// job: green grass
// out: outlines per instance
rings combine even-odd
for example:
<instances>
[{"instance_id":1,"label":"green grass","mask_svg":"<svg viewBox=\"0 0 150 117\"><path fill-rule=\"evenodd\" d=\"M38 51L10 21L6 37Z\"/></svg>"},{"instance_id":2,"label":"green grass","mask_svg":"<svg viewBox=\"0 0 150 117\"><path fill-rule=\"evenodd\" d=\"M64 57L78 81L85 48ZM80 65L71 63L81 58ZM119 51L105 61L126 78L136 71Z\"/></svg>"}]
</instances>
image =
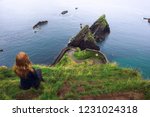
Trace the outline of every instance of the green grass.
<instances>
[{"instance_id":1,"label":"green grass","mask_svg":"<svg viewBox=\"0 0 150 117\"><path fill-rule=\"evenodd\" d=\"M96 52L88 50L85 50L81 51L80 49L76 49L78 50L74 53L75 58L79 60L83 60L91 58L89 59L92 59L93 58L101 60L102 59L104 59L103 56Z\"/></svg>"},{"instance_id":2,"label":"green grass","mask_svg":"<svg viewBox=\"0 0 150 117\"><path fill-rule=\"evenodd\" d=\"M50 67L42 65L34 65L35 68L39 68L42 69L43 76L45 80L45 82L43 82L38 90L32 89L24 91L24 90L19 89L19 78L15 75L11 69L5 68L0 68L0 99L40 99L44 100L51 99L80 99L84 96L90 95L99 96L99 95L120 92L126 92L131 91L144 93L144 99L150 99L150 82L142 79L140 73L137 71L130 68L122 68L118 66L119 65L113 63L97 65L93 65L91 66L87 63L76 64L69 58L65 55L59 64L54 67Z\"/></svg>"}]
</instances>

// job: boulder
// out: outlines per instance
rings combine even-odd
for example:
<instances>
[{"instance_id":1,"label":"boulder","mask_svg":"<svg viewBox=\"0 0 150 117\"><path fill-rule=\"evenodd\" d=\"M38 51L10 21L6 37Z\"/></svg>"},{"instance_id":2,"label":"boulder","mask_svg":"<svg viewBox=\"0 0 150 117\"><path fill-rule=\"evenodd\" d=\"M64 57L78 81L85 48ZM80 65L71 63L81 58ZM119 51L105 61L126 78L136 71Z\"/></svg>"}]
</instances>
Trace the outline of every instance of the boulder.
<instances>
[{"instance_id":1,"label":"boulder","mask_svg":"<svg viewBox=\"0 0 150 117\"><path fill-rule=\"evenodd\" d=\"M105 38L110 32L110 28L108 23L105 17L105 15L102 15L90 28L91 31L94 36L94 37L96 40L97 41L103 41Z\"/></svg>"},{"instance_id":2,"label":"boulder","mask_svg":"<svg viewBox=\"0 0 150 117\"><path fill-rule=\"evenodd\" d=\"M96 42L93 35L90 30L88 25L85 26L85 27L81 29L81 30L68 44L69 47L78 47L82 50L83 50L87 48L89 49L100 50L99 46L96 45Z\"/></svg>"}]
</instances>

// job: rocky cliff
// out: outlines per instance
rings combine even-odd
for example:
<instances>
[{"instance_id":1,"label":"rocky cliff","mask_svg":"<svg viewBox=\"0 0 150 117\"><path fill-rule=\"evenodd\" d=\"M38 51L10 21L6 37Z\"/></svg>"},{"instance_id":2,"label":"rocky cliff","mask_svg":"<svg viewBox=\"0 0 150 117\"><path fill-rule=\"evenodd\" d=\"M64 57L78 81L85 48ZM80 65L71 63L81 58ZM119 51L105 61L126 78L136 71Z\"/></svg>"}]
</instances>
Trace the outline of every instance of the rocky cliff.
<instances>
[{"instance_id":1,"label":"rocky cliff","mask_svg":"<svg viewBox=\"0 0 150 117\"><path fill-rule=\"evenodd\" d=\"M99 46L96 45L96 42L94 36L91 32L88 25L87 25L74 37L68 45L68 46L77 47L78 47L83 50L87 48L97 50L101 49L99 47Z\"/></svg>"},{"instance_id":2,"label":"rocky cliff","mask_svg":"<svg viewBox=\"0 0 150 117\"><path fill-rule=\"evenodd\" d=\"M70 48L70 46L74 47L78 47L82 50L86 49L87 48L89 49L100 50L99 46L96 45L96 41L103 41L105 38L110 32L110 30L108 22L106 20L105 15L102 15L89 29L89 26L87 25L83 28L81 30L69 43L68 45Z\"/></svg>"},{"instance_id":3,"label":"rocky cliff","mask_svg":"<svg viewBox=\"0 0 150 117\"><path fill-rule=\"evenodd\" d=\"M90 28L91 31L94 36L94 37L96 40L97 41L103 41L105 38L110 32L110 28L108 23L105 17L105 15L102 15Z\"/></svg>"}]
</instances>

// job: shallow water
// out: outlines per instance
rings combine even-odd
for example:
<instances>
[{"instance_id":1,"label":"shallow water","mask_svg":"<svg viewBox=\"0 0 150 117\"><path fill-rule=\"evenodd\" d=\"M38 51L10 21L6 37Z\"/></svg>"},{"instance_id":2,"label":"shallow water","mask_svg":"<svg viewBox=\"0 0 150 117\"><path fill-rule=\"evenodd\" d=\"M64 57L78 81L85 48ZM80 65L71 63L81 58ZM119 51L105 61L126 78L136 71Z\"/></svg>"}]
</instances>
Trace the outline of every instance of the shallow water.
<instances>
[{"instance_id":1,"label":"shallow water","mask_svg":"<svg viewBox=\"0 0 150 117\"><path fill-rule=\"evenodd\" d=\"M150 13L149 0L131 0L133 1L125 0L54 0L15 0L0 0L0 48L4 49L4 52L0 53L0 65L12 66L14 63L16 54L20 51L24 51L28 53L33 63L38 64L51 64L54 60L62 48L66 46L69 39L77 33L80 29L80 23L85 25L87 24L91 25L100 15L105 14L110 25L111 32L107 39L101 44L98 44L101 46L101 50L105 53L110 61L116 61L119 65L127 67L133 67L142 71L143 76L147 79L150 79L150 24L143 20L143 17L150 17ZM41 20L48 20L49 24L44 26L35 34L31 27ZM63 16L60 13L64 10L68 10L70 12ZM75 7L78 7L78 10L75 10Z\"/></svg>"}]
</instances>

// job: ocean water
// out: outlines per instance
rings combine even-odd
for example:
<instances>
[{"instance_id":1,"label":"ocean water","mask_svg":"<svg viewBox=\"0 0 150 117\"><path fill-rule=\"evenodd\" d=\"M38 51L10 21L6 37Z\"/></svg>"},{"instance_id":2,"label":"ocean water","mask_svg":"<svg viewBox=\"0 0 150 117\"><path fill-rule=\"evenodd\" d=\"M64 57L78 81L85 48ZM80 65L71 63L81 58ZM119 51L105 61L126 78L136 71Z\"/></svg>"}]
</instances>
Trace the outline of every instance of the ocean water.
<instances>
[{"instance_id":1,"label":"ocean water","mask_svg":"<svg viewBox=\"0 0 150 117\"><path fill-rule=\"evenodd\" d=\"M0 0L0 49L4 49L4 52L0 52L0 66L5 65L11 67L14 63L16 54L21 51L25 51L29 55L32 62L36 64L51 64L59 53L61 49L65 47L69 39L80 31L80 23L85 24L91 25L98 17L105 13L110 26L111 30L110 34L104 42L97 44L101 47L101 51L105 53L110 61L115 61L121 66L126 67L130 67L135 68L141 71L145 79L150 79L150 25L147 21L143 20L143 17L150 17L150 0L85 0L23 0ZM42 20L49 20L48 24L44 26L36 33L31 29L37 22ZM69 14L64 15L59 14L64 10L68 10ZM78 10L75 10L75 7L78 7Z\"/></svg>"}]
</instances>

